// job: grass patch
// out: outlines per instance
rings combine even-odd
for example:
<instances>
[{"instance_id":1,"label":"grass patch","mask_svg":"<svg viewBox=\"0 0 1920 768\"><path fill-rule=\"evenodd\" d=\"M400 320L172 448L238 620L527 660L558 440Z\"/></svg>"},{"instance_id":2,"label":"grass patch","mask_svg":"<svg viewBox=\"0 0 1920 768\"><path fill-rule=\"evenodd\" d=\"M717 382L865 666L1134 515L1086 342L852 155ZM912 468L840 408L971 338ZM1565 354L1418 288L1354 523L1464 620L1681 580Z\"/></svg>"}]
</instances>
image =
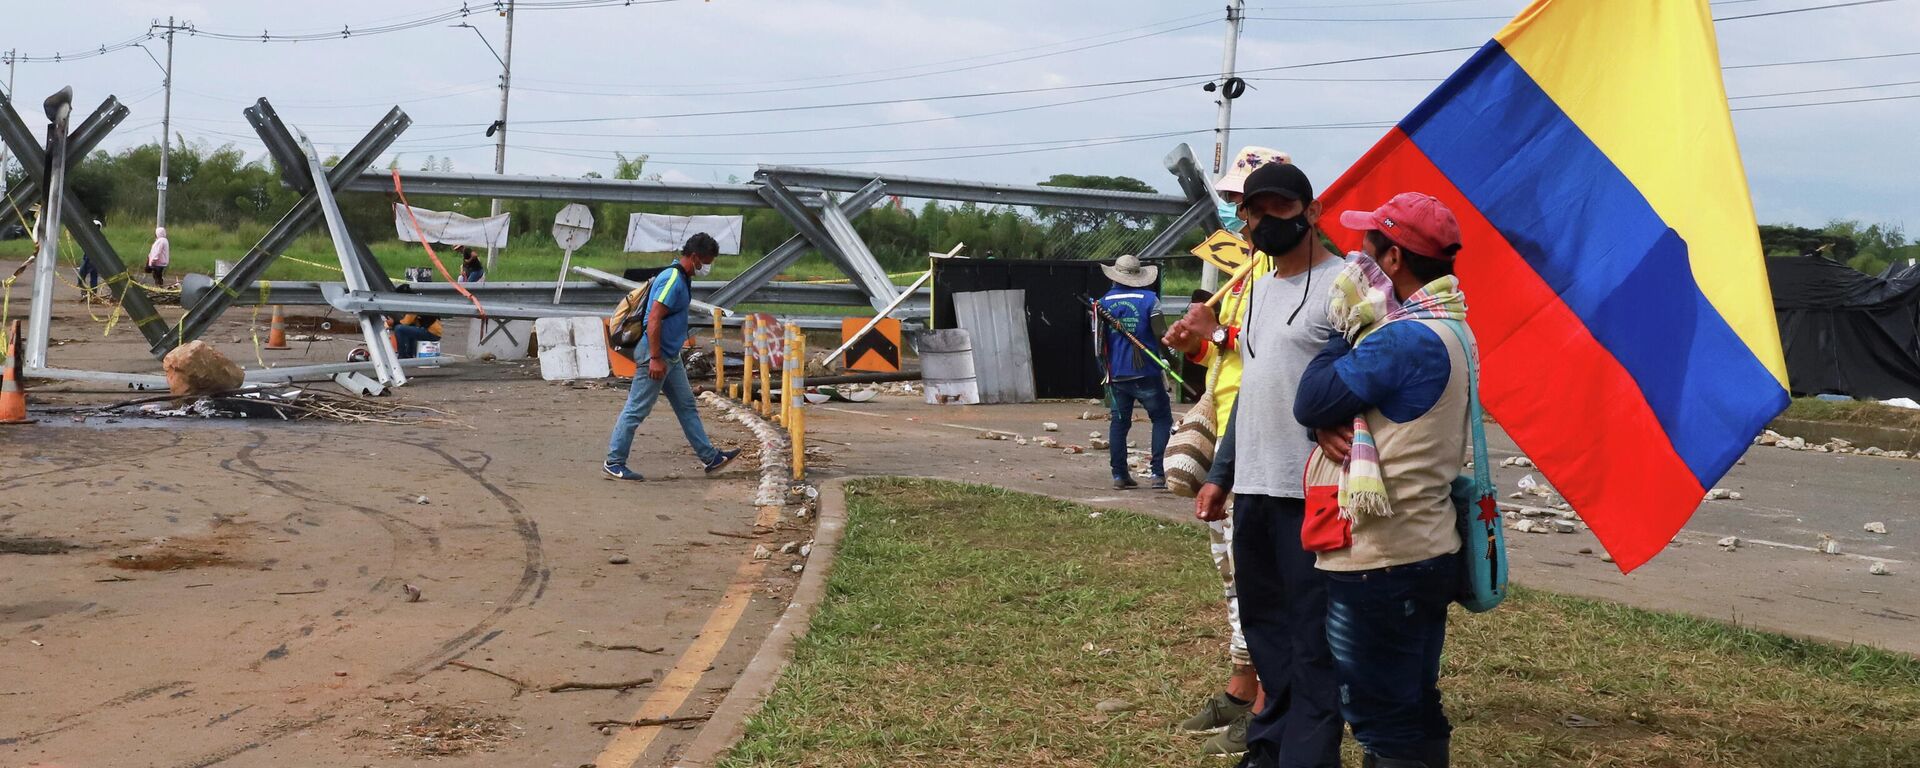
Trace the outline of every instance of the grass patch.
<instances>
[{"instance_id":1,"label":"grass patch","mask_svg":"<svg viewBox=\"0 0 1920 768\"><path fill-rule=\"evenodd\" d=\"M1920 410L1893 407L1870 401L1827 401L1814 398L1795 398L1780 417L1785 419L1907 429L1920 429Z\"/></svg>"},{"instance_id":2,"label":"grass patch","mask_svg":"<svg viewBox=\"0 0 1920 768\"><path fill-rule=\"evenodd\" d=\"M769 702L724 766L1226 765L1197 755L1198 739L1174 735L1169 727L1224 680L1224 621L1202 529L995 489L930 481L870 480L849 485L849 524L825 601ZM1466 766L1778 766L1782 768L1920 765L1920 659L1873 650L1816 644L1702 620L1518 589L1508 604L1489 615L1454 615L1442 686L1456 729L1455 764ZM1095 712L1094 703L1110 697L1133 701L1139 708L1112 716ZM1601 722L1601 727L1572 729L1560 723L1570 713ZM1350 742L1348 765L1359 764Z\"/></svg>"}]
</instances>

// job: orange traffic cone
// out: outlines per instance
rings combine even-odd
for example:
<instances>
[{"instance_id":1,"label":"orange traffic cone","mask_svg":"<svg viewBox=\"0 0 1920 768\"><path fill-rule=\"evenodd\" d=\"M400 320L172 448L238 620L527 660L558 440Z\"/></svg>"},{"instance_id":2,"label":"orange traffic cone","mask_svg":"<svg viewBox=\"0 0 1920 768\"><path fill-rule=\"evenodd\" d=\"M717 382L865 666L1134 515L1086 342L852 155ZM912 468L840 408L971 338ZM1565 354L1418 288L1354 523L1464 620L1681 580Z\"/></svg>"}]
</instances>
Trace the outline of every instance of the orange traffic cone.
<instances>
[{"instance_id":1,"label":"orange traffic cone","mask_svg":"<svg viewBox=\"0 0 1920 768\"><path fill-rule=\"evenodd\" d=\"M20 320L15 320L11 323L7 339L8 344L4 372L0 374L0 424L30 423L35 420L28 418L26 397L20 383L22 379L22 361L18 354L22 340Z\"/></svg>"},{"instance_id":2,"label":"orange traffic cone","mask_svg":"<svg viewBox=\"0 0 1920 768\"><path fill-rule=\"evenodd\" d=\"M270 350L285 350L290 349L286 339L283 315L281 306L275 304L270 324L269 338L264 348Z\"/></svg>"}]
</instances>

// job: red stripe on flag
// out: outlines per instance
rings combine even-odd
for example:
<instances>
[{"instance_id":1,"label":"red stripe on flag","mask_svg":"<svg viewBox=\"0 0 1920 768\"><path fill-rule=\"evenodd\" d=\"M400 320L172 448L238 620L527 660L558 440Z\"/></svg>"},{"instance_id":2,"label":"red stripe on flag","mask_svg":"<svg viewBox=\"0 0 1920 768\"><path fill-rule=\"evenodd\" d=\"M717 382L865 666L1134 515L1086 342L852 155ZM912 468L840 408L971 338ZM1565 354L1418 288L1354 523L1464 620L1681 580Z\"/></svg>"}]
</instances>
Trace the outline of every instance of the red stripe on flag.
<instances>
[{"instance_id":1,"label":"red stripe on flag","mask_svg":"<svg viewBox=\"0 0 1920 768\"><path fill-rule=\"evenodd\" d=\"M1635 380L1468 200L1397 127L1322 195L1321 228L1342 249L1359 251L1361 235L1337 224L1343 210L1372 210L1399 192L1416 191L1438 196L1454 213L1463 231L1459 270L1482 363L1482 399L1486 407L1593 530L1623 572L1631 571L1661 551L1695 511L1706 491L1672 446Z\"/></svg>"}]
</instances>

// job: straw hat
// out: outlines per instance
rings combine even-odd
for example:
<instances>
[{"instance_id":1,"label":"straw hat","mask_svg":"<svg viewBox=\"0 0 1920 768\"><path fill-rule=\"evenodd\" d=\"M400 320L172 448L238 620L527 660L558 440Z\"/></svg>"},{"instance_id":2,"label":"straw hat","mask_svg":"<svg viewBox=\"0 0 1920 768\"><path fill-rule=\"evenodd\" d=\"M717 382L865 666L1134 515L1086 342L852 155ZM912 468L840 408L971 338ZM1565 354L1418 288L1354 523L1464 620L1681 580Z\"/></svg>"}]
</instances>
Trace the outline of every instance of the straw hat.
<instances>
[{"instance_id":1,"label":"straw hat","mask_svg":"<svg viewBox=\"0 0 1920 768\"><path fill-rule=\"evenodd\" d=\"M1291 163L1290 154L1265 147L1247 146L1237 152L1229 169L1215 184L1216 191L1220 193L1242 193L1245 179L1258 167L1272 162Z\"/></svg>"},{"instance_id":2,"label":"straw hat","mask_svg":"<svg viewBox=\"0 0 1920 768\"><path fill-rule=\"evenodd\" d=\"M1158 267L1144 265L1137 256L1129 254L1118 257L1112 266L1102 265L1101 269L1106 276L1115 283L1132 288L1144 288L1154 284L1158 276Z\"/></svg>"}]
</instances>

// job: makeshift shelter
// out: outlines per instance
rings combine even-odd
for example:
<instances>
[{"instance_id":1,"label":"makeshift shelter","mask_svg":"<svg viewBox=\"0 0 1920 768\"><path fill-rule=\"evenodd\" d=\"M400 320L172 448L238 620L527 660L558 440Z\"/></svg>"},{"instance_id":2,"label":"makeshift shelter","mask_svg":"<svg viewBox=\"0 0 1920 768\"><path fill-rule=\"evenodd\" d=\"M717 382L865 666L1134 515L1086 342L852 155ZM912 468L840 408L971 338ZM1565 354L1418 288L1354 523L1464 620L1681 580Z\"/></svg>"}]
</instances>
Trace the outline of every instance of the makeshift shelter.
<instances>
[{"instance_id":1,"label":"makeshift shelter","mask_svg":"<svg viewBox=\"0 0 1920 768\"><path fill-rule=\"evenodd\" d=\"M1920 399L1920 269L1894 269L1877 278L1818 255L1766 259L1793 395L1835 394L1874 399L1906 397Z\"/></svg>"}]
</instances>

